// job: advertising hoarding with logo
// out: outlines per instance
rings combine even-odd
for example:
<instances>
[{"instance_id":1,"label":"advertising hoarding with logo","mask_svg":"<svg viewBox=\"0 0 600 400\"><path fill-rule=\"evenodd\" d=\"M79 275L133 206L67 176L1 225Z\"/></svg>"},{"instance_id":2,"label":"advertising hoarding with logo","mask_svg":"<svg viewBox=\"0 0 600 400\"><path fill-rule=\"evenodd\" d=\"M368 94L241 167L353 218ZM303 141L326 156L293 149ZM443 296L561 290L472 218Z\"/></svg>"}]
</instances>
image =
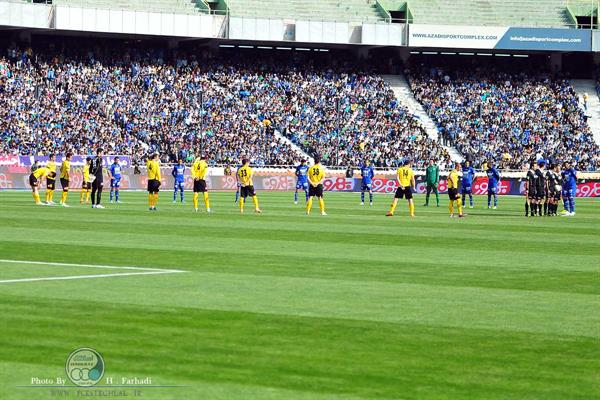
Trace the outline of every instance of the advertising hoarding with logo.
<instances>
[{"instance_id":1,"label":"advertising hoarding with logo","mask_svg":"<svg viewBox=\"0 0 600 400\"><path fill-rule=\"evenodd\" d=\"M293 191L296 186L296 179L292 171L283 171L279 173L271 172L256 172L254 176L254 186L257 190L278 191ZM23 167L16 167L0 166L0 190L11 189L29 189L29 170ZM351 178L333 175L325 178L323 185L325 191L346 192L360 192L362 184L361 179L357 177ZM145 173L135 174L132 168L122 168L121 190L145 190L147 186L147 177ZM209 190L215 190L234 191L238 189L236 178L218 173L209 172L205 182ZM397 187L396 174L383 174L376 177L373 181L372 188L374 192L393 194ZM500 195L523 195L525 188L525 180L518 178L503 178L498 187ZM591 178L577 184L577 197L600 197L600 179ZM174 186L173 178L171 174L172 167L162 168L162 183L160 187L160 191L172 191ZM71 173L71 182L70 187L74 190L80 189L82 182L82 167L73 167ZM473 183L473 194L487 194L487 178L477 177ZM417 172L416 181L416 193L426 193L425 175ZM193 180L190 175L190 169L186 168L184 186L185 190L192 190ZM442 178L439 185L440 193L447 193L446 179ZM107 175L104 181L108 181ZM46 187L43 183L42 189Z\"/></svg>"},{"instance_id":2,"label":"advertising hoarding with logo","mask_svg":"<svg viewBox=\"0 0 600 400\"><path fill-rule=\"evenodd\" d=\"M409 29L409 47L425 47L471 49L523 50L534 51L590 51L592 47L591 32L587 30L551 28L492 27L486 26L457 26L410 24Z\"/></svg>"}]
</instances>

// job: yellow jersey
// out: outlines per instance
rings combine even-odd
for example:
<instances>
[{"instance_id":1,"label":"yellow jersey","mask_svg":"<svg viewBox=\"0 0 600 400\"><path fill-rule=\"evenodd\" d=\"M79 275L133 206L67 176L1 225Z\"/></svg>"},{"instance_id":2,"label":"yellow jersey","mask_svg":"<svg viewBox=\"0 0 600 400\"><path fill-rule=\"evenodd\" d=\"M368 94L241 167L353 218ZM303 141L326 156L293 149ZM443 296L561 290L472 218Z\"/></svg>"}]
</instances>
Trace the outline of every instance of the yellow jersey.
<instances>
[{"instance_id":1,"label":"yellow jersey","mask_svg":"<svg viewBox=\"0 0 600 400\"><path fill-rule=\"evenodd\" d=\"M56 172L56 162L54 161L48 161L46 167L49 171L50 172ZM47 175L47 179L51 180L55 180L55 178L48 176Z\"/></svg>"},{"instance_id":2,"label":"yellow jersey","mask_svg":"<svg viewBox=\"0 0 600 400\"><path fill-rule=\"evenodd\" d=\"M401 166L397 171L397 179L401 186L406 187L410 187L414 178L414 171L408 166Z\"/></svg>"},{"instance_id":3,"label":"yellow jersey","mask_svg":"<svg viewBox=\"0 0 600 400\"><path fill-rule=\"evenodd\" d=\"M83 168L83 182L90 182L90 175L89 168L90 170L90 165L86 164Z\"/></svg>"},{"instance_id":4,"label":"yellow jersey","mask_svg":"<svg viewBox=\"0 0 600 400\"><path fill-rule=\"evenodd\" d=\"M307 173L309 181L313 186L319 184L324 179L325 175L325 168L319 163L318 163L309 168Z\"/></svg>"},{"instance_id":5,"label":"yellow jersey","mask_svg":"<svg viewBox=\"0 0 600 400\"><path fill-rule=\"evenodd\" d=\"M147 161L147 168L148 180L156 180L160 182L161 180L161 174L159 162L154 160L151 160Z\"/></svg>"},{"instance_id":6,"label":"yellow jersey","mask_svg":"<svg viewBox=\"0 0 600 400\"><path fill-rule=\"evenodd\" d=\"M33 175L36 179L40 179L40 178L48 175L51 171L49 168L45 167L41 167L37 169L32 173Z\"/></svg>"},{"instance_id":7,"label":"yellow jersey","mask_svg":"<svg viewBox=\"0 0 600 400\"><path fill-rule=\"evenodd\" d=\"M208 165L206 161L202 159L197 159L193 164L191 173L193 179L197 179L204 180L207 174L208 170Z\"/></svg>"},{"instance_id":8,"label":"yellow jersey","mask_svg":"<svg viewBox=\"0 0 600 400\"><path fill-rule=\"evenodd\" d=\"M242 186L253 186L253 179L252 181L253 172L250 166L243 166L238 169L237 174L238 179L240 182Z\"/></svg>"},{"instance_id":9,"label":"yellow jersey","mask_svg":"<svg viewBox=\"0 0 600 400\"><path fill-rule=\"evenodd\" d=\"M448 190L449 189L458 189L458 184L459 178L458 173L459 172L454 169L452 170L451 170L448 176L447 183Z\"/></svg>"},{"instance_id":10,"label":"yellow jersey","mask_svg":"<svg viewBox=\"0 0 600 400\"><path fill-rule=\"evenodd\" d=\"M60 178L63 179L69 180L70 178L70 163L68 160L64 160L61 165L60 170Z\"/></svg>"}]
</instances>

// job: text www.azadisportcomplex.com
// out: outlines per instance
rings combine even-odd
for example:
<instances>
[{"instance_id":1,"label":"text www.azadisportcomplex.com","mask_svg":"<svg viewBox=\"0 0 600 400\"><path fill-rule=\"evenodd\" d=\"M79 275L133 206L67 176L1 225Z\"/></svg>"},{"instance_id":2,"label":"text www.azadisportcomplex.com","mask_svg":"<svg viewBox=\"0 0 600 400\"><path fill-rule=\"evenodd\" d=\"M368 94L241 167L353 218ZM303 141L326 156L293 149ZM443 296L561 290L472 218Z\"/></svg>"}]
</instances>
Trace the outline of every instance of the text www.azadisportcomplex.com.
<instances>
[{"instance_id":1,"label":"text www.azadisportcomplex.com","mask_svg":"<svg viewBox=\"0 0 600 400\"><path fill-rule=\"evenodd\" d=\"M415 38L438 39L447 39L470 40L497 40L499 36L495 35L488 35L458 34L448 34L426 33L414 33L411 35Z\"/></svg>"}]
</instances>

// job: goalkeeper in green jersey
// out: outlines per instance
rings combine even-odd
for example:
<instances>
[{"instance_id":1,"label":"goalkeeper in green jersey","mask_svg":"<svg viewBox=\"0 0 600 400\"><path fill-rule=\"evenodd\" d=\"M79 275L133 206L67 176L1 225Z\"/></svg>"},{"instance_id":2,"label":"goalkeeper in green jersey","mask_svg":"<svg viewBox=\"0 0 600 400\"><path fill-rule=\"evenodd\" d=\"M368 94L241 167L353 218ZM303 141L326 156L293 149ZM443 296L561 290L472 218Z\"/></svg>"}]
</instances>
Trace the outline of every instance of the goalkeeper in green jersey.
<instances>
[{"instance_id":1,"label":"goalkeeper in green jersey","mask_svg":"<svg viewBox=\"0 0 600 400\"><path fill-rule=\"evenodd\" d=\"M439 176L439 168L436 164L434 159L431 159L428 166L426 170L426 201L424 206L429 206L429 200L431 192L435 193L437 207L439 207L439 194L438 190Z\"/></svg>"}]
</instances>

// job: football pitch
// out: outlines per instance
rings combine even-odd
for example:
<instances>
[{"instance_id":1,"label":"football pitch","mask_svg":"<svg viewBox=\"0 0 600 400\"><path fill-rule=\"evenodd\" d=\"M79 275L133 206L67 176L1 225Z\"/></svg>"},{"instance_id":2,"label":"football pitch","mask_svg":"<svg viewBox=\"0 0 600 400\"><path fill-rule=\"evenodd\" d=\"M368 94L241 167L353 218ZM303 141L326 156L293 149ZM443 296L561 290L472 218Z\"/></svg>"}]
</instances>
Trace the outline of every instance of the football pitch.
<instances>
[{"instance_id":1,"label":"football pitch","mask_svg":"<svg viewBox=\"0 0 600 400\"><path fill-rule=\"evenodd\" d=\"M359 206L360 194L326 193L327 216L319 216L317 203L312 216L305 216L303 204L293 205L293 193L258 193L263 215L255 215L249 200L244 215L240 215L232 193L211 193L213 214L193 213L189 192L186 205L172 203L172 192L162 192L157 212L148 212L145 193L123 192L120 205L108 204L108 194L104 194L104 211L78 205L79 193L70 193L71 208L34 206L30 192L0 192L0 399L90 398L94 390L107 391L106 398L186 399L600 399L600 199L577 199L577 216L523 218L523 198L501 197L499 210L487 210L485 197L477 197L466 219L449 219L447 195L441 196L441 207L422 207L424 196L416 196L416 219L409 219L405 200L401 200L395 217L385 218L392 195L375 195L375 206ZM83 347L95 349L104 359L104 376L94 388L79 388L66 379L65 362L71 351Z\"/></svg>"}]
</instances>

